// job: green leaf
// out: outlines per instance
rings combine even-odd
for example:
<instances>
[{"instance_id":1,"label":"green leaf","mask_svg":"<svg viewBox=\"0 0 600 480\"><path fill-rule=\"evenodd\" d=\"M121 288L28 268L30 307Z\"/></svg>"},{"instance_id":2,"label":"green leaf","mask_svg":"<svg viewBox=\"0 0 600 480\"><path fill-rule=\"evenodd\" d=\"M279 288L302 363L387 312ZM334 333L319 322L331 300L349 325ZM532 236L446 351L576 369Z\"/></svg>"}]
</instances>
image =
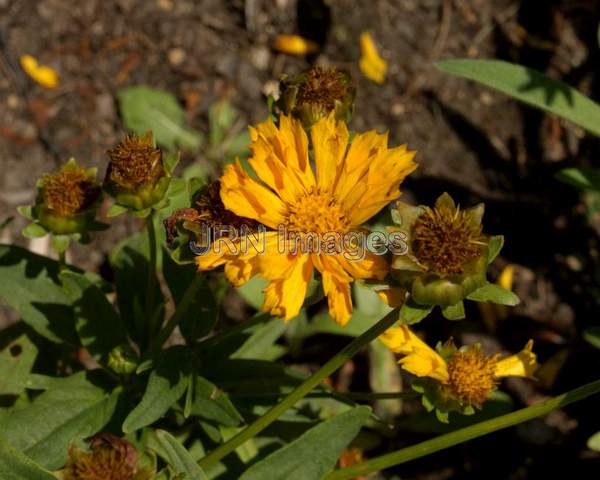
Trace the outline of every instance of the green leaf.
<instances>
[{"instance_id":1,"label":"green leaf","mask_svg":"<svg viewBox=\"0 0 600 480\"><path fill-rule=\"evenodd\" d=\"M343 413L312 428L291 443L281 448L249 468L246 472L241 475L240 480L318 480L333 469L342 452L355 437L370 414L370 409L364 406L360 406Z\"/></svg>"},{"instance_id":2,"label":"green leaf","mask_svg":"<svg viewBox=\"0 0 600 480\"><path fill-rule=\"evenodd\" d=\"M556 178L561 181L583 190L589 190L600 191L600 169L594 168L566 168L561 170L556 174Z\"/></svg>"},{"instance_id":3,"label":"green leaf","mask_svg":"<svg viewBox=\"0 0 600 480\"><path fill-rule=\"evenodd\" d=\"M479 82L489 87L496 89L521 101L570 121L596 135L600 135L600 106L596 103L565 83L551 78L536 70L523 66L503 61L493 60L478 60L456 59L436 63L437 68L445 72Z\"/></svg>"},{"instance_id":4,"label":"green leaf","mask_svg":"<svg viewBox=\"0 0 600 480\"><path fill-rule=\"evenodd\" d=\"M30 373L38 353L38 349L31 341L25 333L9 343L0 353L0 395L20 395L25 389L25 383Z\"/></svg>"},{"instance_id":5,"label":"green leaf","mask_svg":"<svg viewBox=\"0 0 600 480\"><path fill-rule=\"evenodd\" d=\"M415 302L409 297L401 307L400 310L399 321L404 324L408 324L408 325L417 323L424 319L433 309L433 306L428 306L420 305Z\"/></svg>"},{"instance_id":6,"label":"green leaf","mask_svg":"<svg viewBox=\"0 0 600 480\"><path fill-rule=\"evenodd\" d=\"M211 145L215 146L221 143L225 136L226 131L232 127L237 116L237 112L233 108L228 100L221 100L212 105L209 110L209 122L210 126L209 137Z\"/></svg>"},{"instance_id":7,"label":"green leaf","mask_svg":"<svg viewBox=\"0 0 600 480\"><path fill-rule=\"evenodd\" d=\"M195 265L177 265L166 251L163 255L163 274L170 290L177 307L175 314L179 317L178 323L183 336L189 344L206 335L212 330L218 320L220 309L210 287L204 279L204 273L198 272ZM186 294L192 298L187 301L183 301ZM193 288L192 292L188 292L188 288Z\"/></svg>"},{"instance_id":8,"label":"green leaf","mask_svg":"<svg viewBox=\"0 0 600 480\"><path fill-rule=\"evenodd\" d=\"M249 305L258 310L259 310L264 300L264 295L263 291L268 283L265 279L264 279L257 276L253 277L247 282L236 290L240 295Z\"/></svg>"},{"instance_id":9,"label":"green leaf","mask_svg":"<svg viewBox=\"0 0 600 480\"><path fill-rule=\"evenodd\" d=\"M179 442L169 433L163 430L156 430L154 433L154 438L161 448L157 449L157 453L162 456L165 461L171 466L175 474L184 474L185 480L209 480L206 475L183 445Z\"/></svg>"},{"instance_id":10,"label":"green leaf","mask_svg":"<svg viewBox=\"0 0 600 480\"><path fill-rule=\"evenodd\" d=\"M120 243L109 255L109 262L115 274L115 283L120 316L130 335L137 343L145 338L145 331L148 326L148 321L144 308L146 300L148 275L151 269L149 258L150 257L148 236L146 232L144 234L136 235ZM164 298L156 277L153 282L154 287L152 311L157 312L160 316L164 311ZM160 248L157 252L161 252Z\"/></svg>"},{"instance_id":11,"label":"green leaf","mask_svg":"<svg viewBox=\"0 0 600 480\"><path fill-rule=\"evenodd\" d=\"M31 404L14 410L0 419L0 431L6 440L15 448L20 450L34 461L51 470L61 467L66 461L69 444L76 440L86 438L100 431L108 422L112 416L117 402L117 392L107 395L103 390L88 382L84 377L80 377L77 382L63 384L60 388L48 390L39 395Z\"/></svg>"},{"instance_id":12,"label":"green leaf","mask_svg":"<svg viewBox=\"0 0 600 480\"><path fill-rule=\"evenodd\" d=\"M456 304L448 306L442 308L442 313L445 318L449 320L460 320L465 318L464 303L461 301Z\"/></svg>"},{"instance_id":13,"label":"green leaf","mask_svg":"<svg viewBox=\"0 0 600 480\"><path fill-rule=\"evenodd\" d=\"M497 257L501 251L504 245L504 235L498 235L496 236L491 236L488 247L488 264L491 264Z\"/></svg>"},{"instance_id":14,"label":"green leaf","mask_svg":"<svg viewBox=\"0 0 600 480\"><path fill-rule=\"evenodd\" d=\"M596 326L590 327L585 329L582 336L589 343L596 348L600 348L600 327Z\"/></svg>"},{"instance_id":15,"label":"green leaf","mask_svg":"<svg viewBox=\"0 0 600 480\"><path fill-rule=\"evenodd\" d=\"M279 318L274 318L266 323L258 325L255 330L250 336L230 357L234 359L271 359L264 356L269 353L270 349L286 330L286 323Z\"/></svg>"},{"instance_id":16,"label":"green leaf","mask_svg":"<svg viewBox=\"0 0 600 480\"><path fill-rule=\"evenodd\" d=\"M129 208L118 204L114 204L109 207L109 208L106 213L106 217L111 218L116 217L122 214L123 214L129 210Z\"/></svg>"},{"instance_id":17,"label":"green leaf","mask_svg":"<svg viewBox=\"0 0 600 480\"><path fill-rule=\"evenodd\" d=\"M235 449L235 451L242 463L247 464L258 455L259 451L255 439L252 438ZM220 426L219 431L224 442L228 441L244 429L244 427L232 427Z\"/></svg>"},{"instance_id":18,"label":"green leaf","mask_svg":"<svg viewBox=\"0 0 600 480\"><path fill-rule=\"evenodd\" d=\"M78 344L78 338L75 328L73 311L70 300L58 283L59 263L46 257L37 255L19 247L0 245L0 299L16 311L26 323L36 330L41 335L55 342L66 342L72 344Z\"/></svg>"},{"instance_id":19,"label":"green leaf","mask_svg":"<svg viewBox=\"0 0 600 480\"><path fill-rule=\"evenodd\" d=\"M83 346L87 348L92 356L103 363L107 363L108 355L112 349L127 342L127 335L122 322L103 292L87 278L83 275L72 271L64 271L60 276L67 294L73 303L76 321L76 327Z\"/></svg>"},{"instance_id":20,"label":"green leaf","mask_svg":"<svg viewBox=\"0 0 600 480\"><path fill-rule=\"evenodd\" d=\"M180 160L180 156L179 152L176 153L168 154L164 156L163 161L164 166L167 173L172 175L174 171Z\"/></svg>"},{"instance_id":21,"label":"green leaf","mask_svg":"<svg viewBox=\"0 0 600 480\"><path fill-rule=\"evenodd\" d=\"M520 303L520 299L512 292L492 283L489 283L471 293L466 298L473 301L482 302L490 302L503 305L514 306Z\"/></svg>"},{"instance_id":22,"label":"green leaf","mask_svg":"<svg viewBox=\"0 0 600 480\"><path fill-rule=\"evenodd\" d=\"M189 381L188 377L191 366L189 351L182 347L174 347L161 352L157 362L156 368L150 375L146 389L140 402L129 414L123 424L122 428L125 433L130 433L147 426L159 419L179 400L186 390Z\"/></svg>"},{"instance_id":23,"label":"green leaf","mask_svg":"<svg viewBox=\"0 0 600 480\"><path fill-rule=\"evenodd\" d=\"M168 92L147 86L135 86L120 90L117 94L121 114L126 127L139 135L151 130L157 143L169 150L175 150L177 146L194 152L198 150L201 144L202 138L200 133L185 127L184 112L175 97Z\"/></svg>"},{"instance_id":24,"label":"green leaf","mask_svg":"<svg viewBox=\"0 0 600 480\"><path fill-rule=\"evenodd\" d=\"M30 239L42 237L48 234L47 230L39 224L35 223L31 223L25 227L21 232L23 236Z\"/></svg>"},{"instance_id":25,"label":"green leaf","mask_svg":"<svg viewBox=\"0 0 600 480\"><path fill-rule=\"evenodd\" d=\"M4 440L0 436L0 477L3 480L56 480L56 477L49 471L45 470L20 451L12 447Z\"/></svg>"},{"instance_id":26,"label":"green leaf","mask_svg":"<svg viewBox=\"0 0 600 480\"><path fill-rule=\"evenodd\" d=\"M230 400L226 393L221 390L211 382L202 377L197 377L195 382L194 397L191 414L205 419L214 421L221 425L234 427L245 421Z\"/></svg>"}]
</instances>

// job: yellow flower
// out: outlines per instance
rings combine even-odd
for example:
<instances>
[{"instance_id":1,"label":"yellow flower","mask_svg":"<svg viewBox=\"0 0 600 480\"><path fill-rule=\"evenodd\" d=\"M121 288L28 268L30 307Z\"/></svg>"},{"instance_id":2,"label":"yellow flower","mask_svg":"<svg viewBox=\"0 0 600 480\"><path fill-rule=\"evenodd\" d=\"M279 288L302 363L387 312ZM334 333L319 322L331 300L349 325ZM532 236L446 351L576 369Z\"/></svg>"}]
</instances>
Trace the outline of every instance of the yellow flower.
<instances>
[{"instance_id":1,"label":"yellow flower","mask_svg":"<svg viewBox=\"0 0 600 480\"><path fill-rule=\"evenodd\" d=\"M361 53L361 57L359 62L359 66L363 74L371 80L379 84L383 84L384 83L387 71L387 62L380 56L371 34L368 32L363 32L360 37Z\"/></svg>"},{"instance_id":2,"label":"yellow flower","mask_svg":"<svg viewBox=\"0 0 600 480\"><path fill-rule=\"evenodd\" d=\"M300 121L281 115L278 128L271 119L250 129L252 157L248 160L259 180L252 179L239 162L227 166L221 178L221 198L226 209L239 216L255 220L270 229L258 234L259 246L237 253L235 242L226 241L224 251L211 251L197 257L197 264L202 271L225 264L225 276L236 286L243 284L252 276L259 274L271 282L265 290L264 310L288 320L299 313L315 268L320 273L331 316L340 324L347 324L352 312L350 284L354 279L384 278L389 268L381 256L362 250L363 255L353 256L352 246L339 250L338 239L360 238L360 226L400 195L399 186L403 179L416 168L413 158L415 153L407 150L406 145L394 148L387 148L387 134L379 134L374 131L356 135L348 148L349 134L345 123L336 121L333 113L314 124L310 131L314 169L309 158L309 141Z\"/></svg>"},{"instance_id":3,"label":"yellow flower","mask_svg":"<svg viewBox=\"0 0 600 480\"><path fill-rule=\"evenodd\" d=\"M24 55L20 57L20 63L22 68L34 81L46 88L53 89L59 86L59 75L55 70L51 68L38 63L37 59L30 55Z\"/></svg>"},{"instance_id":4,"label":"yellow flower","mask_svg":"<svg viewBox=\"0 0 600 480\"><path fill-rule=\"evenodd\" d=\"M446 394L467 405L481 406L489 395L496 387L500 378L510 376L531 378L538 366L536 356L532 351L533 341L529 340L522 351L501 360L499 355L485 356L477 345L457 350L451 340L441 348L449 353L446 359L419 339L406 325L390 329L378 338L394 352L404 355L399 362L404 369L417 376L433 378L441 383Z\"/></svg>"},{"instance_id":5,"label":"yellow flower","mask_svg":"<svg viewBox=\"0 0 600 480\"><path fill-rule=\"evenodd\" d=\"M280 34L275 38L274 47L277 51L288 54L295 55L304 55L316 52L319 48L315 42L304 38L298 35L290 35Z\"/></svg>"}]
</instances>

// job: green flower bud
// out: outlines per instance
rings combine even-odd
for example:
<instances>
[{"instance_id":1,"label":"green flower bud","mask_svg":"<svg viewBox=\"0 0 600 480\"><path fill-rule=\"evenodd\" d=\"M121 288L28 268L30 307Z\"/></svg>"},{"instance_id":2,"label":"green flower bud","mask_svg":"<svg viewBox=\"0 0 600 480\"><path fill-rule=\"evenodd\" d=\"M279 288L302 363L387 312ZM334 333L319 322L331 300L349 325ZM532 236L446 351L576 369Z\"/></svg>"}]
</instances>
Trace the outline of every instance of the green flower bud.
<instances>
[{"instance_id":1,"label":"green flower bud","mask_svg":"<svg viewBox=\"0 0 600 480\"><path fill-rule=\"evenodd\" d=\"M136 210L143 210L153 206L162 200L170 184L171 176L163 161L162 152L154 143L152 133L148 132L141 137L134 134L128 135L123 141L107 152L111 159L106 174L104 185L106 191L115 198L117 204Z\"/></svg>"},{"instance_id":2,"label":"green flower bud","mask_svg":"<svg viewBox=\"0 0 600 480\"><path fill-rule=\"evenodd\" d=\"M346 73L333 68L325 69L318 67L314 67L291 80L284 76L280 83L280 90L281 94L277 104L279 111L284 114L293 116L301 121L305 129L309 128L320 119L334 112L336 119L347 122L351 120L355 95L355 89L352 84L351 77Z\"/></svg>"},{"instance_id":3,"label":"green flower bud","mask_svg":"<svg viewBox=\"0 0 600 480\"><path fill-rule=\"evenodd\" d=\"M75 159L70 159L65 165L56 172L44 175L38 183L38 193L35 204L31 210L31 218L47 231L59 235L66 235L85 232L96 227L94 221L101 198L101 187L95 180L96 174L96 169L85 169L77 164Z\"/></svg>"},{"instance_id":4,"label":"green flower bud","mask_svg":"<svg viewBox=\"0 0 600 480\"><path fill-rule=\"evenodd\" d=\"M109 354L108 361L108 365L116 374L129 374L135 371L139 363L139 358L136 352L128 345L119 345L112 350Z\"/></svg>"},{"instance_id":5,"label":"green flower bud","mask_svg":"<svg viewBox=\"0 0 600 480\"><path fill-rule=\"evenodd\" d=\"M392 214L395 222L401 225L400 229L407 235L408 253L394 256L392 263L392 276L402 286L407 289L416 303L423 305L438 305L443 307L457 304L471 293L486 284L486 273L488 262L488 238L482 234L481 222L484 210L483 203L469 209L461 210L446 192L437 199L434 207L414 207L398 201Z\"/></svg>"}]
</instances>

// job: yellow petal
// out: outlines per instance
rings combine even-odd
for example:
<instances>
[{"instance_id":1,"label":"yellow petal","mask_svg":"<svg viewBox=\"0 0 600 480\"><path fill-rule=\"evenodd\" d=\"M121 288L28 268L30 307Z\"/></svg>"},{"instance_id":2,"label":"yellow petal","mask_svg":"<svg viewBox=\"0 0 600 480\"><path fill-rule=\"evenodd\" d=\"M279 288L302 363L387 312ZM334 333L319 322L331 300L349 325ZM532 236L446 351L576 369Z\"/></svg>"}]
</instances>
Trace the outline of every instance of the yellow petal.
<instances>
[{"instance_id":1,"label":"yellow petal","mask_svg":"<svg viewBox=\"0 0 600 480\"><path fill-rule=\"evenodd\" d=\"M274 229L285 222L284 213L286 209L285 205L279 197L268 188L254 180L246 173L238 160L234 164L226 165L221 180L221 198L225 207L240 216L254 219Z\"/></svg>"},{"instance_id":2,"label":"yellow petal","mask_svg":"<svg viewBox=\"0 0 600 480\"><path fill-rule=\"evenodd\" d=\"M286 321L296 317L299 313L305 298L308 284L312 276L313 268L309 255L299 255L287 259L289 263L289 268L287 268L287 277L271 281L264 291L265 295L264 303L261 309L267 311L276 316L282 317Z\"/></svg>"},{"instance_id":3,"label":"yellow petal","mask_svg":"<svg viewBox=\"0 0 600 480\"><path fill-rule=\"evenodd\" d=\"M363 32L360 37L361 55L359 66L363 74L369 79L380 84L384 83L387 70L387 63L379 54L372 37L369 32Z\"/></svg>"},{"instance_id":4,"label":"yellow petal","mask_svg":"<svg viewBox=\"0 0 600 480\"><path fill-rule=\"evenodd\" d=\"M259 178L274 191L286 202L291 203L299 196L305 194L316 183L308 159L308 138L300 123L290 117L280 116L280 128L276 127L271 119L261 123L255 128L250 128L252 143L250 147L253 154L249 162Z\"/></svg>"},{"instance_id":5,"label":"yellow petal","mask_svg":"<svg viewBox=\"0 0 600 480\"><path fill-rule=\"evenodd\" d=\"M406 292L403 288L397 287L393 287L377 291L378 296L389 306L392 308L396 308L401 306L404 302Z\"/></svg>"},{"instance_id":6,"label":"yellow petal","mask_svg":"<svg viewBox=\"0 0 600 480\"><path fill-rule=\"evenodd\" d=\"M29 55L24 55L20 57L20 64L24 71L36 82L46 88L51 89L58 87L59 83L59 75L55 70L49 67L39 64L35 58Z\"/></svg>"},{"instance_id":7,"label":"yellow petal","mask_svg":"<svg viewBox=\"0 0 600 480\"><path fill-rule=\"evenodd\" d=\"M342 167L349 137L349 134L345 123L340 121L336 121L333 111L329 116L321 119L311 127L311 137L314 153L318 186L323 190L327 190L333 192Z\"/></svg>"},{"instance_id":8,"label":"yellow petal","mask_svg":"<svg viewBox=\"0 0 600 480\"><path fill-rule=\"evenodd\" d=\"M347 324L351 317L353 308L351 299L350 284L341 280L330 272L325 270L322 275L324 292L328 299L329 314L339 325L343 326Z\"/></svg>"},{"instance_id":9,"label":"yellow petal","mask_svg":"<svg viewBox=\"0 0 600 480\"><path fill-rule=\"evenodd\" d=\"M496 365L495 377L501 377L514 376L531 378L538 366L536 354L532 352L533 340L529 340L523 350L517 354L508 357L499 361Z\"/></svg>"},{"instance_id":10,"label":"yellow petal","mask_svg":"<svg viewBox=\"0 0 600 480\"><path fill-rule=\"evenodd\" d=\"M405 355L399 362L404 369L418 376L427 376L438 380L444 382L448 380L448 374L445 361L436 351L432 349L415 334L405 324L398 327L392 327L382 334L379 338L389 349L396 353Z\"/></svg>"},{"instance_id":11,"label":"yellow petal","mask_svg":"<svg viewBox=\"0 0 600 480\"><path fill-rule=\"evenodd\" d=\"M292 35L280 34L275 38L274 47L277 51L288 54L295 55L304 55L318 51L319 47L315 42L304 38L298 35Z\"/></svg>"}]
</instances>

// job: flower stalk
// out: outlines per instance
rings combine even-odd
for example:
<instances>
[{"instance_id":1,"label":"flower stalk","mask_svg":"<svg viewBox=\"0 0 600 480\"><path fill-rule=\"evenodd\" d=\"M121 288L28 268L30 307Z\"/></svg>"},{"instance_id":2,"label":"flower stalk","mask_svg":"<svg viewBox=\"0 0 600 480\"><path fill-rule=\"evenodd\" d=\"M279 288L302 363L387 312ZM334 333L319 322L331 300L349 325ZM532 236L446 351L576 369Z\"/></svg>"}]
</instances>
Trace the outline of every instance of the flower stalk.
<instances>
[{"instance_id":1,"label":"flower stalk","mask_svg":"<svg viewBox=\"0 0 600 480\"><path fill-rule=\"evenodd\" d=\"M213 465L262 431L309 393L343 365L366 345L376 338L398 320L399 309L394 309L365 332L351 342L310 377L297 387L284 399L231 439L199 461L199 466L204 469Z\"/></svg>"}]
</instances>

